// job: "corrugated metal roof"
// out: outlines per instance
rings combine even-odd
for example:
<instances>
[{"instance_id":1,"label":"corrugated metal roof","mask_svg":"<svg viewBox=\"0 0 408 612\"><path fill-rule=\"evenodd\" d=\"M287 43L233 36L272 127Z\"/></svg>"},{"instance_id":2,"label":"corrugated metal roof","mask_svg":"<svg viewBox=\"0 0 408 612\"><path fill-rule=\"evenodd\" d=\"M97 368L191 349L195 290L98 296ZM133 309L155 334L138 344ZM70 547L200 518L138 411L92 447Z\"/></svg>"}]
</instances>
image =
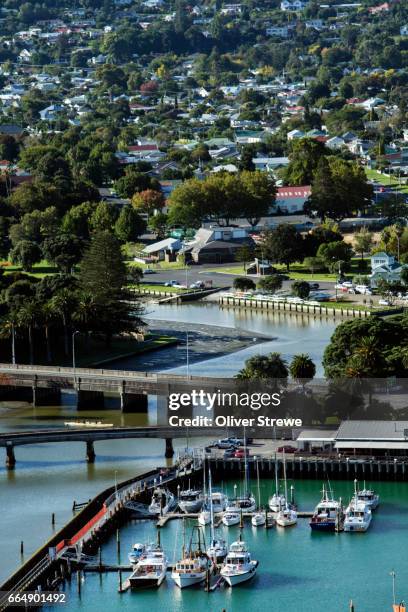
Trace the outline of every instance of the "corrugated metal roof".
<instances>
[{"instance_id":1,"label":"corrugated metal roof","mask_svg":"<svg viewBox=\"0 0 408 612\"><path fill-rule=\"evenodd\" d=\"M330 429L324 430L326 429L304 429L299 435L296 440L297 442L301 441L305 442L310 441L310 442L317 441L330 442L336 439L337 430Z\"/></svg>"},{"instance_id":2,"label":"corrugated metal roof","mask_svg":"<svg viewBox=\"0 0 408 612\"><path fill-rule=\"evenodd\" d=\"M348 442L335 442L335 449L339 450L344 449L352 449L356 448L361 449L371 449L375 450L378 449L393 450L404 449L408 449L408 441L406 442L396 441L398 442L382 441L359 441L358 443L354 442L346 441Z\"/></svg>"},{"instance_id":3,"label":"corrugated metal roof","mask_svg":"<svg viewBox=\"0 0 408 612\"><path fill-rule=\"evenodd\" d=\"M381 440L385 441L390 440L405 440L404 430L408 430L408 421L355 420L343 421L340 426L336 436L336 440Z\"/></svg>"}]
</instances>

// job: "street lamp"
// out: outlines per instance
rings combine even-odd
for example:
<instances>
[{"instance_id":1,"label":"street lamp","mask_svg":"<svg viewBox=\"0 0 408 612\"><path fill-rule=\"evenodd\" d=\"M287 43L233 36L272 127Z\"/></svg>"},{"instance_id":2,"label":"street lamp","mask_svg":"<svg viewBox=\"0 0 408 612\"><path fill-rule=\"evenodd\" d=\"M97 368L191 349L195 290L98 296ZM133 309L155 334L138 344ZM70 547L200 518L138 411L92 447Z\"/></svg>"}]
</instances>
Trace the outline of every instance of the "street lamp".
<instances>
[{"instance_id":1,"label":"street lamp","mask_svg":"<svg viewBox=\"0 0 408 612\"><path fill-rule=\"evenodd\" d=\"M81 332L77 330L72 332L72 362L73 374L74 390L76 387L77 382L76 377L76 365L75 344L75 336Z\"/></svg>"}]
</instances>

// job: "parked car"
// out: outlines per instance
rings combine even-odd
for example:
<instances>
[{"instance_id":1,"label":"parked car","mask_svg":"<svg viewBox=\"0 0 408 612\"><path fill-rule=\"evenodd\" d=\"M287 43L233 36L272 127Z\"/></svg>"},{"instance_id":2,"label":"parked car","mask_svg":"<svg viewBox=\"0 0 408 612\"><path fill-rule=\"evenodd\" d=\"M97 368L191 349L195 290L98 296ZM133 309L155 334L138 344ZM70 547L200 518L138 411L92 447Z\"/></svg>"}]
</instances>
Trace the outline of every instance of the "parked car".
<instances>
[{"instance_id":1,"label":"parked car","mask_svg":"<svg viewBox=\"0 0 408 612\"><path fill-rule=\"evenodd\" d=\"M169 280L171 281L166 281L164 284L164 286L169 287L180 287L180 282L176 280Z\"/></svg>"},{"instance_id":2,"label":"parked car","mask_svg":"<svg viewBox=\"0 0 408 612\"><path fill-rule=\"evenodd\" d=\"M220 439L222 440L218 440L213 446L219 449L228 449L233 448L233 446L230 441L229 439Z\"/></svg>"},{"instance_id":3,"label":"parked car","mask_svg":"<svg viewBox=\"0 0 408 612\"><path fill-rule=\"evenodd\" d=\"M240 448L240 449L235 450L234 455L235 458L245 458L245 453L248 458L250 456L250 452L247 448L246 450L246 453L244 448Z\"/></svg>"},{"instance_id":4,"label":"parked car","mask_svg":"<svg viewBox=\"0 0 408 612\"><path fill-rule=\"evenodd\" d=\"M154 274L156 273L156 270L150 268L146 268L143 272L143 275Z\"/></svg>"},{"instance_id":5,"label":"parked car","mask_svg":"<svg viewBox=\"0 0 408 612\"><path fill-rule=\"evenodd\" d=\"M353 282L351 281L344 281L342 284L342 286L348 288L352 288L353 286Z\"/></svg>"},{"instance_id":6,"label":"parked car","mask_svg":"<svg viewBox=\"0 0 408 612\"><path fill-rule=\"evenodd\" d=\"M380 305L385 306L389 306L391 305L389 301L386 299L380 299L378 303Z\"/></svg>"},{"instance_id":7,"label":"parked car","mask_svg":"<svg viewBox=\"0 0 408 612\"><path fill-rule=\"evenodd\" d=\"M235 452L236 452L234 448L229 449L225 450L224 455L223 453L223 458L226 459L232 458L235 456Z\"/></svg>"},{"instance_id":8,"label":"parked car","mask_svg":"<svg viewBox=\"0 0 408 612\"><path fill-rule=\"evenodd\" d=\"M313 282L315 283L309 283L310 289L311 290L315 290L319 289L320 286L319 283Z\"/></svg>"},{"instance_id":9,"label":"parked car","mask_svg":"<svg viewBox=\"0 0 408 612\"><path fill-rule=\"evenodd\" d=\"M190 284L189 288L194 289L204 289L205 287L205 283L202 281L197 281L191 284Z\"/></svg>"},{"instance_id":10,"label":"parked car","mask_svg":"<svg viewBox=\"0 0 408 612\"><path fill-rule=\"evenodd\" d=\"M285 445L278 447L277 452L294 453L298 451L299 450L295 447L291 445Z\"/></svg>"}]
</instances>

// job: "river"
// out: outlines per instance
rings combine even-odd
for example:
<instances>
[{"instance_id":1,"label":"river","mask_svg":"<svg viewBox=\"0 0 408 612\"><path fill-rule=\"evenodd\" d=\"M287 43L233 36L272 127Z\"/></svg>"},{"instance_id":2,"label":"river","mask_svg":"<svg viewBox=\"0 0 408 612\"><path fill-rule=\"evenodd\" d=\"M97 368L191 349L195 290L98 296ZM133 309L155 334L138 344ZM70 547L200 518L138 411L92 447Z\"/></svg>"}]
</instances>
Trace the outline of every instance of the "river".
<instances>
[{"instance_id":1,"label":"river","mask_svg":"<svg viewBox=\"0 0 408 612\"><path fill-rule=\"evenodd\" d=\"M164 463L164 442L160 440L99 441L95 446L97 463L88 465L85 460L84 443L45 444L17 447L16 452L17 465L14 471L5 470L3 454L0 463L0 512L3 519L0 523L0 539L2 550L0 558L0 581L20 564L20 540L24 541L25 556L29 555L52 534L51 514L56 513L56 530L70 518L73 500L83 502L114 482L115 476L120 481ZM251 354L278 351L287 359L297 352L308 352L315 361L321 374L320 364L323 351L335 327L335 322L285 314L220 309L214 304L193 303L179 306L148 304L146 318L155 329L175 331L183 340L189 330L191 355L190 372L208 375L234 375ZM76 415L73 395L64 393L62 407L33 408L26 404L0 403L0 430L29 430L46 427L60 427L65 420L72 420ZM167 369L170 365L181 371L186 367L186 346L182 343L177 349L171 348L118 362L111 366L122 369L155 370ZM119 425L141 425L155 422L155 405L150 401L148 415L131 414L123 415L115 408L115 400L110 400L102 414L97 406L95 411L81 412L81 417L100 418ZM231 333L241 337L244 348L236 352L228 344ZM184 447L184 441L178 440L175 444L176 449ZM197 438L197 445L204 443Z\"/></svg>"}]
</instances>

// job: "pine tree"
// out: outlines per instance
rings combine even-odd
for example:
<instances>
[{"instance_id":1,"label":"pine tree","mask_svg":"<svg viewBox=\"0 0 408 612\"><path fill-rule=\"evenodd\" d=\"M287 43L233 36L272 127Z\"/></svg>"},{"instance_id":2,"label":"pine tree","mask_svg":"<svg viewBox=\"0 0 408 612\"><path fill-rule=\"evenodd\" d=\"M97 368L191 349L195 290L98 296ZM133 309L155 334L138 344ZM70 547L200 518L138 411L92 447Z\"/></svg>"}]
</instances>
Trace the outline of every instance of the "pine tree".
<instances>
[{"instance_id":1,"label":"pine tree","mask_svg":"<svg viewBox=\"0 0 408 612\"><path fill-rule=\"evenodd\" d=\"M122 242L126 242L135 241L140 234L142 234L146 227L146 224L131 205L125 205L122 209L114 227L115 234L117 239Z\"/></svg>"}]
</instances>

